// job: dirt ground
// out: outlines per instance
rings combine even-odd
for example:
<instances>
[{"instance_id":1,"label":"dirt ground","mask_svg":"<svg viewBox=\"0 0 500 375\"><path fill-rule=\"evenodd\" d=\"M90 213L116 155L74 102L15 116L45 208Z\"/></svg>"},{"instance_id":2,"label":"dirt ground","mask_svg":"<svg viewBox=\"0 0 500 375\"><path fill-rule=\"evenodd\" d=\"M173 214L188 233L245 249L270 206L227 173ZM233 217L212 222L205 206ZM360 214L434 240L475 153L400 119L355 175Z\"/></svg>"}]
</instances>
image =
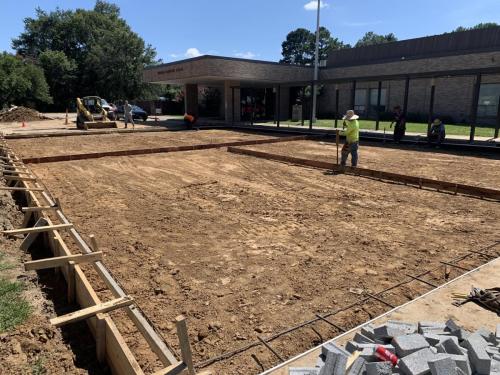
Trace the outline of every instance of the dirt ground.
<instances>
[{"instance_id":1,"label":"dirt ground","mask_svg":"<svg viewBox=\"0 0 500 375\"><path fill-rule=\"evenodd\" d=\"M492 155L483 155L470 153L439 150L422 146L410 146L406 145L399 148L393 145L388 145L383 147L379 144L361 142L359 150L359 167L367 168L422 177L433 178L458 183L462 183L492 188L500 189L500 154ZM335 162L337 153L335 143L316 141L295 141L278 144L269 144L243 147L259 151L310 159ZM350 158L347 164L350 165Z\"/></svg>"},{"instance_id":2,"label":"dirt ground","mask_svg":"<svg viewBox=\"0 0 500 375\"><path fill-rule=\"evenodd\" d=\"M344 175L330 176L321 171L228 153L223 149L130 157L120 157L37 165L31 167L48 187L81 232L95 235L105 255L105 263L173 346L177 346L172 320L180 313L186 314L196 363L246 345L260 335L264 337L313 317L314 313L330 311L358 300L360 292L376 292L396 283L404 273L416 274L471 249L477 249L498 239L499 204L460 196L453 196ZM209 367L217 374L254 374L277 363L276 358L262 346ZM373 158L367 158L368 146L362 148L362 166L368 160L392 160L388 167L408 171L425 167L415 159L429 159L429 155L417 152L373 148ZM283 357L294 355L320 342L316 332L304 329L272 343ZM336 318L345 327L352 327L389 309L379 303L368 303ZM437 170L448 164L447 179L466 178L463 170L471 161L453 162L456 156L432 154ZM387 293L385 298L393 304L402 304L427 289L420 284L412 284L397 293ZM491 160L476 159L477 176L489 184L499 180L492 175ZM280 146L298 156L310 149L308 143L292 142ZM337 335L328 327L320 327L318 332L323 340ZM144 147L137 135L128 136L137 148ZM44 140L30 140L44 153ZM51 155L59 147L67 147L62 139L62 146L50 146ZM441 173L428 166L428 174ZM476 258L470 266L486 261ZM258 150L268 150L270 146L258 146ZM406 158L398 163L395 154ZM262 367L249 355L255 354ZM24 143L24 150L29 150L29 143ZM484 176L479 172L484 164Z\"/></svg>"},{"instance_id":3,"label":"dirt ground","mask_svg":"<svg viewBox=\"0 0 500 375\"><path fill-rule=\"evenodd\" d=\"M49 318L55 316L56 304L61 301L54 301L51 296L56 285L54 275L31 272L25 272L22 268L22 262L29 260L30 256L22 252L19 247L21 241L0 236L0 278L22 282L25 288L22 295L29 303L31 307L31 313L27 320L14 328L0 333L0 373L4 375L59 374L108 374L106 367L97 364L91 343L89 335L83 325L78 324L71 328L61 331L53 327L49 322ZM5 192L0 192L0 229L12 229L21 225L22 217L11 196ZM6 313L2 305L2 314ZM46 283L49 279L53 281Z\"/></svg>"},{"instance_id":4,"label":"dirt ground","mask_svg":"<svg viewBox=\"0 0 500 375\"><path fill-rule=\"evenodd\" d=\"M267 139L276 138L276 135L268 134L257 134L219 130L207 130L199 131L193 130L191 131L179 131L129 134L120 134L92 135L59 137L32 139L25 139L9 140L9 145L14 148L17 155L21 157L36 157L86 153L95 152L149 148L198 144L207 144L249 140L260 139Z\"/></svg>"}]
</instances>

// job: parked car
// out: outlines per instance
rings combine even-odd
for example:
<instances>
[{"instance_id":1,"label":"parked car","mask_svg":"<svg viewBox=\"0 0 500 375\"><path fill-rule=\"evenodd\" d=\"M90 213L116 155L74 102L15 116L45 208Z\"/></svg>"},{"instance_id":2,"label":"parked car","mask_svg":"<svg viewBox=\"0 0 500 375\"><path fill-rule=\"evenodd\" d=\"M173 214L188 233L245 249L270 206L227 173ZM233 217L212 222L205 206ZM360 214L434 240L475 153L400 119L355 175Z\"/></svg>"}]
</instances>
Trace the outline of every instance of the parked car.
<instances>
[{"instance_id":1,"label":"parked car","mask_svg":"<svg viewBox=\"0 0 500 375\"><path fill-rule=\"evenodd\" d=\"M143 109L135 105L132 105L132 115L134 119L140 119L144 121L146 121L148 117L148 113ZM118 120L119 119L123 119L124 117L124 112L123 105L121 105L117 107L117 111L116 111Z\"/></svg>"}]
</instances>

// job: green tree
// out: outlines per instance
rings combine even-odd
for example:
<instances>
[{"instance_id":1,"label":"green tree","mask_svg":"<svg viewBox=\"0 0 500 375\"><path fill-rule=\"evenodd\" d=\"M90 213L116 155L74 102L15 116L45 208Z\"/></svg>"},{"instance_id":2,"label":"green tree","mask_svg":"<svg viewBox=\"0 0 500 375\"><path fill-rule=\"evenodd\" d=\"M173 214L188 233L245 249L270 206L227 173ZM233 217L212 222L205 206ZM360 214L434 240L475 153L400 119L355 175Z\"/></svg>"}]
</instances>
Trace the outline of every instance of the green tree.
<instances>
[{"instance_id":1,"label":"green tree","mask_svg":"<svg viewBox=\"0 0 500 375\"><path fill-rule=\"evenodd\" d=\"M5 52L0 55L0 107L7 106L11 104L33 106L52 103L52 99L49 93L49 88L42 69L31 62L24 60L20 57L9 54Z\"/></svg>"},{"instance_id":2,"label":"green tree","mask_svg":"<svg viewBox=\"0 0 500 375\"><path fill-rule=\"evenodd\" d=\"M286 39L282 44L282 54L283 58L279 62L300 65L305 65L314 63L315 51L315 33L303 28L298 28L287 35ZM319 52L320 60L326 59L329 51L349 47L338 39L332 37L330 31L324 27L320 27Z\"/></svg>"},{"instance_id":3,"label":"green tree","mask_svg":"<svg viewBox=\"0 0 500 375\"><path fill-rule=\"evenodd\" d=\"M484 23L480 23L474 26L470 27L463 27L461 26L454 30L454 32L468 31L469 30L482 29L500 26L498 23L492 22L488 22Z\"/></svg>"},{"instance_id":4,"label":"green tree","mask_svg":"<svg viewBox=\"0 0 500 375\"><path fill-rule=\"evenodd\" d=\"M78 9L74 11L57 9L47 13L38 7L35 18L25 18L25 31L11 43L19 54L38 60L45 69L49 60L50 69L56 68L58 75L54 80L50 79L51 89L58 92L51 92L57 100L65 103L55 103L61 106L78 96L97 95L113 100L125 98L134 99L141 96L146 87L142 82L143 68L156 62L156 52L151 46L146 44L143 39L133 32L124 19L120 18L120 11L117 5L98 0L92 10ZM64 88L59 85L61 79L71 78L73 85ZM59 55L51 55L42 62L41 57L49 51L58 51Z\"/></svg>"},{"instance_id":5,"label":"green tree","mask_svg":"<svg viewBox=\"0 0 500 375\"><path fill-rule=\"evenodd\" d=\"M390 33L386 35L377 34L372 31L370 31L365 34L355 45L355 47L361 47L365 46L382 44L392 42L398 41L397 37L392 33Z\"/></svg>"},{"instance_id":6,"label":"green tree","mask_svg":"<svg viewBox=\"0 0 500 375\"><path fill-rule=\"evenodd\" d=\"M59 109L64 109L68 107L70 98L74 90L76 75L76 63L72 60L68 59L62 51L57 51L47 50L39 54L39 64L43 69L51 92L55 103L59 103Z\"/></svg>"}]
</instances>

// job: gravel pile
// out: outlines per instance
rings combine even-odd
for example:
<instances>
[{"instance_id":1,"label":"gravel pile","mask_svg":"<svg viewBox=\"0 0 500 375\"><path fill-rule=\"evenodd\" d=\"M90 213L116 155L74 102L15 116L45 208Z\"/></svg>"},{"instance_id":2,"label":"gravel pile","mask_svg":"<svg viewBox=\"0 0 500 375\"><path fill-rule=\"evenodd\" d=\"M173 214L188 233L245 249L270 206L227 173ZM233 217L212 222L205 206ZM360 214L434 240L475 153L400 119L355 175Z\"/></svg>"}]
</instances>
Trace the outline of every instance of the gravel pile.
<instances>
[{"instance_id":1,"label":"gravel pile","mask_svg":"<svg viewBox=\"0 0 500 375\"><path fill-rule=\"evenodd\" d=\"M484 328L472 333L460 327L453 320L449 320L445 323L433 322L421 322L417 324L398 321L389 321L385 324L377 327L367 325L343 348L331 343L327 343L322 346L322 351L315 368L290 368L289 375L382 375L391 374L422 375L426 374L439 375L476 375L500 374L500 323L495 334Z\"/></svg>"}]
</instances>

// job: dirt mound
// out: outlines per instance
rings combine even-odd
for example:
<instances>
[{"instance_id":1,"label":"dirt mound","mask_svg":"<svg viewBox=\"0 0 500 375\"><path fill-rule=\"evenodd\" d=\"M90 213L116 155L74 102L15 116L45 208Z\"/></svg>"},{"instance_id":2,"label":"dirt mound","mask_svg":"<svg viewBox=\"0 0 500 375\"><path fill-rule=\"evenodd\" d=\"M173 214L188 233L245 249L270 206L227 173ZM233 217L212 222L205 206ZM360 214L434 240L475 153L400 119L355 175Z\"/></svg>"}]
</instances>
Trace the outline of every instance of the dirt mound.
<instances>
[{"instance_id":1,"label":"dirt mound","mask_svg":"<svg viewBox=\"0 0 500 375\"><path fill-rule=\"evenodd\" d=\"M44 119L44 116L37 111L29 108L20 106L21 107L14 107L4 111L0 111L0 122L14 122L31 121L35 121Z\"/></svg>"}]
</instances>

